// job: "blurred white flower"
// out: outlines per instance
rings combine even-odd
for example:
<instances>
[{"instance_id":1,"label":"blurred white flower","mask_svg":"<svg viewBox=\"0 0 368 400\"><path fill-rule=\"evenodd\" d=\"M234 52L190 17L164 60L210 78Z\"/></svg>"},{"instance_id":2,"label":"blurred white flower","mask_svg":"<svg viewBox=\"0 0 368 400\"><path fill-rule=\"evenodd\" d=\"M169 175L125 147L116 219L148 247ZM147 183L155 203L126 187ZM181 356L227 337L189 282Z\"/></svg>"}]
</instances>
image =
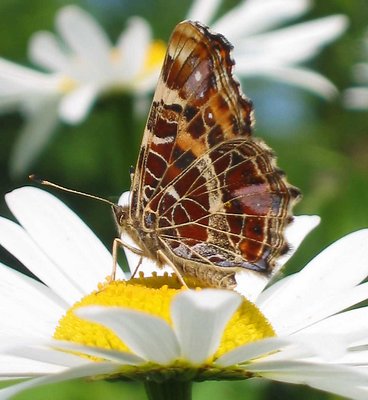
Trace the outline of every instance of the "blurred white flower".
<instances>
[{"instance_id":1,"label":"blurred white flower","mask_svg":"<svg viewBox=\"0 0 368 400\"><path fill-rule=\"evenodd\" d=\"M11 162L11 170L14 175L22 174L42 149L54 130L59 119L70 124L79 123L85 119L98 96L105 94L110 91L129 91L138 97L152 90L156 84L165 51L165 45L158 41L152 41L151 29L146 21L138 17L133 17L128 20L127 26L113 46L106 34L94 19L86 12L76 6L66 6L56 14L56 29L59 37L49 32L37 32L31 37L29 47L29 56L32 62L48 72L43 73L16 64L0 58L0 111L19 109L26 114L26 123L15 147Z\"/></svg>"},{"instance_id":2,"label":"blurred white flower","mask_svg":"<svg viewBox=\"0 0 368 400\"><path fill-rule=\"evenodd\" d=\"M198 20L210 26L213 30L222 34L234 45L233 57L236 61L235 72L239 77L248 78L254 76L261 76L284 82L301 87L325 98L330 98L337 94L337 90L333 83L325 77L317 72L300 65L314 56L326 45L334 40L346 30L348 23L347 17L343 15L334 15L278 29L276 27L292 19L296 19L306 13L311 6L311 0L245 0L222 16L217 19L213 19L222 0L209 1L205 0L195 0L188 14L188 19Z\"/></svg>"},{"instance_id":3,"label":"blurred white flower","mask_svg":"<svg viewBox=\"0 0 368 400\"><path fill-rule=\"evenodd\" d=\"M355 109L360 110L368 110L368 62L357 63L353 68L353 77L356 82L359 86L353 87L345 90L343 94L344 103L347 108ZM363 46L363 52L364 56L368 59L368 31L364 37Z\"/></svg>"},{"instance_id":4,"label":"blurred white flower","mask_svg":"<svg viewBox=\"0 0 368 400\"><path fill-rule=\"evenodd\" d=\"M368 394L367 307L351 308L368 299L368 283L364 282L368 273L367 256L368 230L357 231L339 240L317 256L301 271L283 279L257 294L253 303L233 291L216 289L189 290L178 286L178 279L163 276L106 283L91 293L111 270L112 257L95 236L75 214L53 196L39 189L27 187L10 192L6 197L9 207L21 224L0 217L0 243L40 279L42 283L0 264L0 317L4 322L0 331L0 379L31 378L0 390L0 399L6 399L31 387L83 377L142 380L147 385L181 390L192 381L210 379L246 379L255 377L305 385L354 399L365 400Z\"/></svg>"},{"instance_id":5,"label":"blurred white flower","mask_svg":"<svg viewBox=\"0 0 368 400\"><path fill-rule=\"evenodd\" d=\"M12 153L10 170L14 176L24 173L46 144L59 120L72 124L77 124L84 120L98 97L109 92L122 90L131 92L136 98L137 109L148 92L155 86L164 57L165 45L159 41L152 41L151 28L146 21L138 17L129 18L127 27L114 46L97 22L87 13L75 5L62 8L56 15L56 29L58 37L49 32L38 32L30 39L29 56L32 62L47 71L42 73L0 58L0 112L19 109L26 115L26 123ZM235 72L239 77L263 76L302 87L326 98L333 96L337 91L334 85L322 75L298 64L311 58L324 46L335 39L347 28L347 18L339 14L279 29L272 29L289 20L303 15L310 6L310 0L245 0L215 21L211 21L222 1L194 0L186 18L209 24L212 29L226 36L234 46Z\"/></svg>"}]
</instances>

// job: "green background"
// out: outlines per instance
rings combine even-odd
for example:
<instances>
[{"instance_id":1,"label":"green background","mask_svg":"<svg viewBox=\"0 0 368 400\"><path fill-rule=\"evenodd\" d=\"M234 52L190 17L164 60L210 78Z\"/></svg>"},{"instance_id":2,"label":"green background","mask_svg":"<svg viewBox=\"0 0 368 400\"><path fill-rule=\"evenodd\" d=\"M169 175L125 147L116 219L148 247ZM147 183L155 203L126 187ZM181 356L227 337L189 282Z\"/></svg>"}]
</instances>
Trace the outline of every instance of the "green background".
<instances>
[{"instance_id":1,"label":"green background","mask_svg":"<svg viewBox=\"0 0 368 400\"><path fill-rule=\"evenodd\" d=\"M255 134L265 140L277 153L280 166L286 171L290 182L299 187L303 193L303 199L296 208L295 214L319 214L323 222L307 239L288 265L285 274L301 269L311 258L333 241L348 233L368 225L368 112L349 111L343 108L341 97L328 102L300 89L258 78L244 80L242 84L244 92L254 101L257 122ZM11 179L8 172L9 154L23 121L20 115L16 113L0 115L0 196L13 189L29 183L26 175L33 173L66 186L116 200L122 192L129 189L129 166L135 163L145 121L133 118L131 97L126 95L100 99L85 122L76 126L60 125L41 156L23 178L16 180ZM330 79L342 90L353 85L351 67L356 62L368 60L368 53L363 54L362 38L368 26L368 1L325 0L317 2L310 12L296 22L339 13L346 14L350 19L350 26L346 33L307 64ZM143 16L152 24L155 38L167 40L174 25L185 17L191 1L172 2L160 0L106 0L88 0L75 2L96 17L114 42L123 29L127 18L133 15ZM27 42L32 33L39 30L53 30L55 12L69 2L51 0L1 0L0 5L0 56L27 65ZM260 399L336 399L339 398L304 387L262 381L246 382L212 382L195 384L194 399ZM141 385L125 383L96 383L68 382L60 385L53 385L20 395L18 399L145 399ZM109 248L116 233L109 207L91 200L63 193L56 194L83 218ZM21 268L11 256L4 251L1 255L1 262ZM5 204L0 201L0 214L12 218ZM231 0L224 2L222 11L239 3ZM354 265L345 265L347 275Z\"/></svg>"}]
</instances>

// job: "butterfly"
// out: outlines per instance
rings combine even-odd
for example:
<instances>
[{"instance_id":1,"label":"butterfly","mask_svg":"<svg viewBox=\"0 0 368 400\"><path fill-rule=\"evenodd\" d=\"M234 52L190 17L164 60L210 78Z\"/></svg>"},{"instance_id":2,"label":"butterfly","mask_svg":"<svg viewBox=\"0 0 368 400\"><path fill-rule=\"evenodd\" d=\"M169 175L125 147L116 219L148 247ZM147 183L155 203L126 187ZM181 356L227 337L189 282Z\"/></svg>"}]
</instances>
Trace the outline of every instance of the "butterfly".
<instances>
[{"instance_id":1,"label":"butterfly","mask_svg":"<svg viewBox=\"0 0 368 400\"><path fill-rule=\"evenodd\" d=\"M231 57L232 45L220 34L214 33L198 22L185 21L176 25L169 42L167 52L149 114L137 162L132 178L129 206L118 205L113 208L120 233L128 233L140 250L135 251L142 256L155 260L159 266L167 264L173 268L182 281L192 275L206 286L231 288L235 286L235 272L246 269L265 276L270 276L275 266L275 260L290 250L283 231L292 220L292 207L300 196L299 190L289 184L281 170L277 168L273 151L260 140L252 136L253 114L252 103L241 92L239 84L233 76L232 71L234 63Z\"/></svg>"}]
</instances>

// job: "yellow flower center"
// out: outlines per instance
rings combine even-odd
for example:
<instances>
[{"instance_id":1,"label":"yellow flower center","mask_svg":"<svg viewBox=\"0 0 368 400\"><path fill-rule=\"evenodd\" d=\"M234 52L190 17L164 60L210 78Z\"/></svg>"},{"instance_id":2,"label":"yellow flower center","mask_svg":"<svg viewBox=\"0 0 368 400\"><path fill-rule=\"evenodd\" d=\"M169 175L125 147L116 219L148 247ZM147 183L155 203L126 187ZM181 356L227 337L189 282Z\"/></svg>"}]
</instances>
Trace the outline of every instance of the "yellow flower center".
<instances>
[{"instance_id":1,"label":"yellow flower center","mask_svg":"<svg viewBox=\"0 0 368 400\"><path fill-rule=\"evenodd\" d=\"M78 308L92 305L122 307L141 311L161 318L171 325L170 309L172 301L177 294L188 289L181 286L176 276L154 276L147 278L141 277L132 279L128 281L114 281L101 285L99 289L88 295L69 309L66 314L59 322L54 334L55 339L71 341L76 343L121 351L131 351L109 328L78 318L73 312ZM225 353L239 346L275 335L270 324L256 306L244 298L242 303L229 322L225 330L219 347L214 355L213 360ZM193 287L196 283L188 281L188 285Z\"/></svg>"},{"instance_id":2,"label":"yellow flower center","mask_svg":"<svg viewBox=\"0 0 368 400\"><path fill-rule=\"evenodd\" d=\"M125 82L120 86L116 84L120 90L122 87L123 89L130 88L135 82L139 82L143 79L151 75L155 70L159 70L161 67L165 56L166 50L166 44L160 40L156 40L151 42L146 53L144 62L142 65L135 78L132 82ZM63 94L69 93L77 88L79 84L76 80L69 76L66 75L61 77L58 86L59 91ZM111 58L111 62L114 63L118 62L123 56L120 49L116 48L112 48L110 56ZM112 86L109 90L113 92L117 88Z\"/></svg>"},{"instance_id":3,"label":"yellow flower center","mask_svg":"<svg viewBox=\"0 0 368 400\"><path fill-rule=\"evenodd\" d=\"M163 41L157 40L155 40L150 44L143 67L142 72L146 73L150 73L153 70L161 67L165 56L166 50L166 45Z\"/></svg>"},{"instance_id":4,"label":"yellow flower center","mask_svg":"<svg viewBox=\"0 0 368 400\"><path fill-rule=\"evenodd\" d=\"M67 76L63 76L60 81L59 84L59 88L60 92L65 94L70 92L77 88L78 85L76 81L72 78Z\"/></svg>"}]
</instances>

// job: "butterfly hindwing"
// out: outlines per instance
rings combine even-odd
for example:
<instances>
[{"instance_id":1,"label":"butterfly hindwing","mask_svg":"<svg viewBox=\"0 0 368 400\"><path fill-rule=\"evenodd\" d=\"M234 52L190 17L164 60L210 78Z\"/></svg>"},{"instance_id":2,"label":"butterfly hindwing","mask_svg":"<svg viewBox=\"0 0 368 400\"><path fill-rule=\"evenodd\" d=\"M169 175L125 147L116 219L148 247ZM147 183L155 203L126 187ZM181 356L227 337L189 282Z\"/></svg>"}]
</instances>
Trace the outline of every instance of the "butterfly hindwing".
<instances>
[{"instance_id":1,"label":"butterfly hindwing","mask_svg":"<svg viewBox=\"0 0 368 400\"><path fill-rule=\"evenodd\" d=\"M157 234L176 255L206 264L235 268L240 267L269 273L274 258L287 250L283 232L288 222L289 208L292 198L297 196L297 192L293 192L284 180L279 178L280 171L274 167L274 163L269 151L262 143L241 139L233 139L219 144L195 162L153 200L151 206L156 212L158 216Z\"/></svg>"}]
</instances>

